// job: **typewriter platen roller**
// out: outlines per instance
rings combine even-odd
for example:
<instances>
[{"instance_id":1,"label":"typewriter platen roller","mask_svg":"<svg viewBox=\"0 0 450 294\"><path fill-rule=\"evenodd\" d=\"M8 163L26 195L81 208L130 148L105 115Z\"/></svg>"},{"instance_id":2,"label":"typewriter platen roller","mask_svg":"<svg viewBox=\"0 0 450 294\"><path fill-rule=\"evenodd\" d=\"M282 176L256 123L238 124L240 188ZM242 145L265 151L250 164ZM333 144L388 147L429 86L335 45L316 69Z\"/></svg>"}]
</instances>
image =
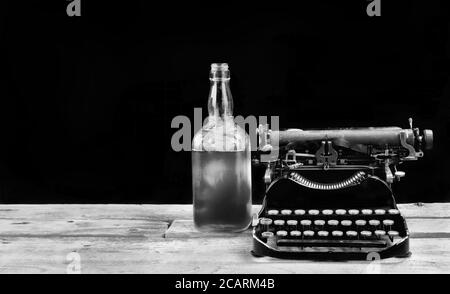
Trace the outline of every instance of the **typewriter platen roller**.
<instances>
[{"instance_id":1,"label":"typewriter platen roller","mask_svg":"<svg viewBox=\"0 0 450 294\"><path fill-rule=\"evenodd\" d=\"M432 149L433 135L431 130L420 131L412 126L412 119L409 119L410 128L404 129L397 127L320 130L305 130L293 129L282 131L272 131L266 126L260 126L258 130L261 149L259 161L267 166L265 174L266 191L261 211L258 215L258 223L253 229L253 238L254 244L252 253L256 256L269 256L281 258L304 259L367 259L369 254L376 253L380 258L409 256L409 235L406 223L396 205L391 185L406 175L397 168L404 162L416 160L423 156L423 150ZM276 147L276 156L271 156Z\"/></svg>"}]
</instances>

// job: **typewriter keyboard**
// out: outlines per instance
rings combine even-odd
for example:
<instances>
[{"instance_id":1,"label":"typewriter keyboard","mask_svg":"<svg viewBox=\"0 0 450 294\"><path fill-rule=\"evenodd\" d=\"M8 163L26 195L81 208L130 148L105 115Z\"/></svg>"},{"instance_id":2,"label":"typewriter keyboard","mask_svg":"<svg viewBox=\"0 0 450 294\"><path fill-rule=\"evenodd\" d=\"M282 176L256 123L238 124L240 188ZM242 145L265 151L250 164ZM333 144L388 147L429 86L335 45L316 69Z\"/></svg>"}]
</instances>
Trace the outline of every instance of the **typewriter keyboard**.
<instances>
[{"instance_id":1,"label":"typewriter keyboard","mask_svg":"<svg viewBox=\"0 0 450 294\"><path fill-rule=\"evenodd\" d=\"M407 231L404 224L404 220L397 209L373 209L365 208L363 209L266 209L261 213L254 231L256 237L273 249L284 251L318 251L327 252L352 251L359 252L364 248L385 248L393 244L397 240L407 236Z\"/></svg>"}]
</instances>

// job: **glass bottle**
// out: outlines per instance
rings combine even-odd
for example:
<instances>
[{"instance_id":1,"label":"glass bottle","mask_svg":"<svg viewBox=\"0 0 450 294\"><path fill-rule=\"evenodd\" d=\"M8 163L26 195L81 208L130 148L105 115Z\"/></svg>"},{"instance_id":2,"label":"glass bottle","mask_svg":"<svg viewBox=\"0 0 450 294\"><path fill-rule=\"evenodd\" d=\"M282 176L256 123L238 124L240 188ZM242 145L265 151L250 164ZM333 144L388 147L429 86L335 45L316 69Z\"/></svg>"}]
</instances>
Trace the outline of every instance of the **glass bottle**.
<instances>
[{"instance_id":1,"label":"glass bottle","mask_svg":"<svg viewBox=\"0 0 450 294\"><path fill-rule=\"evenodd\" d=\"M195 134L192 144L192 170L194 223L196 228L201 231L229 231L233 232L242 231L249 227L251 220L251 167L250 140L244 129L235 123L233 115L233 102L230 87L230 72L226 63L216 63L211 65L210 80L211 85L208 103L208 111L209 115L202 128Z\"/></svg>"}]
</instances>

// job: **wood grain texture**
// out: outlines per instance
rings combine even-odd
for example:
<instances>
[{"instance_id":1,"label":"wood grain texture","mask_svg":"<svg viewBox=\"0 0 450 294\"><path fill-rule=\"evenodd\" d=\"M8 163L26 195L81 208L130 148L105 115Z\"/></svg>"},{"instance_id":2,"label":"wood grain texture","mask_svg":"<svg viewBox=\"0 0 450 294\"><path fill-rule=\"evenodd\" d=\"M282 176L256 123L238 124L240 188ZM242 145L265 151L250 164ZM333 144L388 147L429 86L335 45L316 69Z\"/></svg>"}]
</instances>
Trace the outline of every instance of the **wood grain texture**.
<instances>
[{"instance_id":1,"label":"wood grain texture","mask_svg":"<svg viewBox=\"0 0 450 294\"><path fill-rule=\"evenodd\" d=\"M70 262L66 260L68 253L77 252L80 257L81 273L216 273L220 274L235 273L253 273L257 274L270 273L389 273L450 273L450 239L411 239L412 256L404 259L394 258L383 260L374 265L364 261L339 262L323 261L302 261L280 260L268 257L255 258L250 253L252 239L244 236L229 238L150 240L145 240L141 238L105 238L97 237L75 238L71 237L65 238L29 238L13 237L5 238L0 241L0 273L45 273L66 274Z\"/></svg>"},{"instance_id":2,"label":"wood grain texture","mask_svg":"<svg viewBox=\"0 0 450 294\"><path fill-rule=\"evenodd\" d=\"M0 273L66 273L70 263L67 259L68 254L75 251L80 255L81 273L379 273L450 273L450 204L435 203L422 205L410 204L398 205L405 216L412 235L411 244L412 257L404 259L395 258L383 260L378 264L369 264L365 262L321 262L278 260L271 258L256 258L251 255L252 240L249 231L240 234L220 235L193 235L192 222L192 205L0 205ZM254 206L255 213L259 210L259 206Z\"/></svg>"}]
</instances>

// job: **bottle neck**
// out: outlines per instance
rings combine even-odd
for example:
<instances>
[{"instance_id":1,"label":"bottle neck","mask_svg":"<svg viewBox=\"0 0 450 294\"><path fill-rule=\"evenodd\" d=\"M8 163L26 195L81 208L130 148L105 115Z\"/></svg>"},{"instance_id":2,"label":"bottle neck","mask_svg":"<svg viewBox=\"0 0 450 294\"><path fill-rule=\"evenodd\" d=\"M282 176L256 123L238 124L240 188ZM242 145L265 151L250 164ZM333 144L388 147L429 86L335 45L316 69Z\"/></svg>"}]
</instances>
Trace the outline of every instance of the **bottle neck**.
<instances>
[{"instance_id":1,"label":"bottle neck","mask_svg":"<svg viewBox=\"0 0 450 294\"><path fill-rule=\"evenodd\" d=\"M209 98L208 103L208 107L209 117L213 119L227 119L233 117L233 101L229 83L230 83L230 74L228 70L228 66L225 68L212 68L210 74L210 78L211 84Z\"/></svg>"}]
</instances>

